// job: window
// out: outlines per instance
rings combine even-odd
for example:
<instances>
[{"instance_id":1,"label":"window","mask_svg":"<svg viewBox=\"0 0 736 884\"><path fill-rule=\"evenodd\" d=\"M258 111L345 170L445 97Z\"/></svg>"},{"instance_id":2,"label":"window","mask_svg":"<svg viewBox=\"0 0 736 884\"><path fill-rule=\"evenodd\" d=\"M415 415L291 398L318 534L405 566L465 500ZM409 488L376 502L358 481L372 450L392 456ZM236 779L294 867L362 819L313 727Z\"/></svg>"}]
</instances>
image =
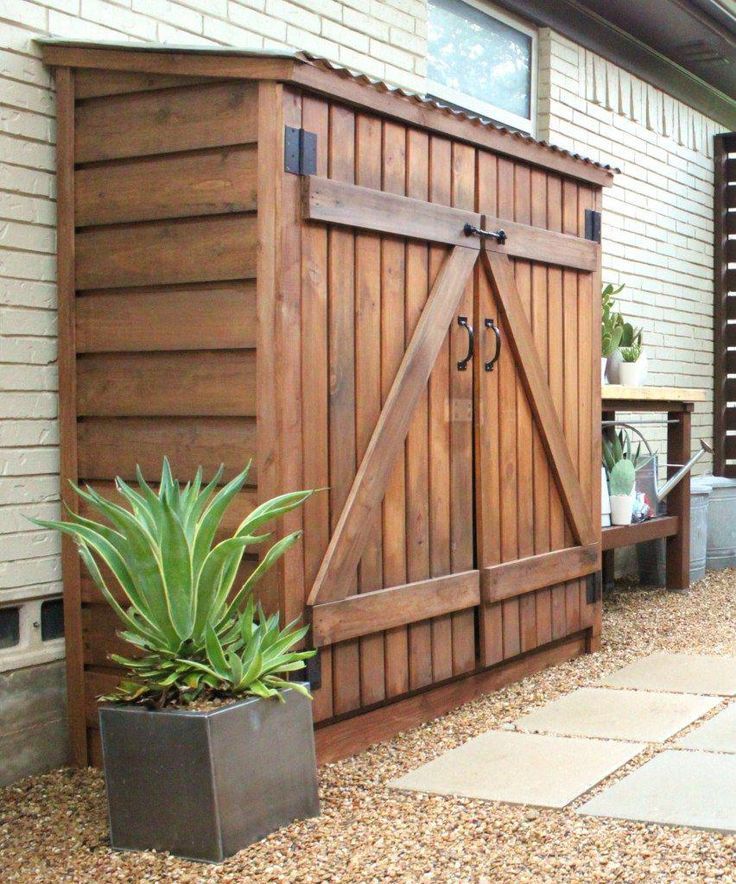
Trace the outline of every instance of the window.
<instances>
[{"instance_id":1,"label":"window","mask_svg":"<svg viewBox=\"0 0 736 884\"><path fill-rule=\"evenodd\" d=\"M429 0L428 56L429 93L447 102L479 113L503 124L534 134L536 87L536 32L508 16L490 10L479 0Z\"/></svg>"},{"instance_id":2,"label":"window","mask_svg":"<svg viewBox=\"0 0 736 884\"><path fill-rule=\"evenodd\" d=\"M0 608L0 649L5 649L13 647L19 644L20 636L20 623L19 608L15 607L10 607L6 608Z\"/></svg>"}]
</instances>

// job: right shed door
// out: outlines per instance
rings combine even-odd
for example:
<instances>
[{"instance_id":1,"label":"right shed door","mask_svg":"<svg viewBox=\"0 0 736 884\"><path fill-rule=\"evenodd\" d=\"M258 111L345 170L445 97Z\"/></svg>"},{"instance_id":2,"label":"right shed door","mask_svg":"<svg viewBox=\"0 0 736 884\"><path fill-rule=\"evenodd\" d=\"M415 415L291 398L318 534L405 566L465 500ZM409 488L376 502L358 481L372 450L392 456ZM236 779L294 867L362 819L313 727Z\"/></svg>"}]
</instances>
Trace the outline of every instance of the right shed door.
<instances>
[{"instance_id":1,"label":"right shed door","mask_svg":"<svg viewBox=\"0 0 736 884\"><path fill-rule=\"evenodd\" d=\"M480 665L491 665L591 627L597 632L601 604L589 577L600 568L599 486L599 336L599 273L536 260L511 259L490 243L481 255L475 298L474 324L479 336L475 372L475 481L477 565L481 580L480 633ZM596 192L532 172L528 182L515 180L504 205L503 175L491 209L504 217L577 236L584 235L585 210L596 208Z\"/></svg>"}]
</instances>

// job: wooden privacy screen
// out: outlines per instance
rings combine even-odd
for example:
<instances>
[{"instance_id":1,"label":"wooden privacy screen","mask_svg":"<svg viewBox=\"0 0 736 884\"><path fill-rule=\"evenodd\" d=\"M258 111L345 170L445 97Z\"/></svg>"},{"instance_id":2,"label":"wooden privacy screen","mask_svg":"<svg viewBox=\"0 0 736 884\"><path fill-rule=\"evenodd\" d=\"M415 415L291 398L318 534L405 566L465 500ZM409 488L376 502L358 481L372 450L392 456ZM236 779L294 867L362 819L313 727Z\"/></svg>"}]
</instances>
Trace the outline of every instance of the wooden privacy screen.
<instances>
[{"instance_id":1,"label":"wooden privacy screen","mask_svg":"<svg viewBox=\"0 0 736 884\"><path fill-rule=\"evenodd\" d=\"M326 488L284 521L280 531L304 530L303 538L259 589L266 607L309 619L322 673L314 704L320 756L327 759L515 677L597 645L601 605L590 575L599 569L599 244L586 238L586 217L600 209L600 189L612 176L601 167L361 82L303 59L52 46L44 54L58 68L60 369L63 479L88 481L112 494L115 474L131 479L137 462L153 477L166 453L181 478L225 462L225 480L254 456L251 482L234 507L226 531L258 500L298 487ZM63 554L72 746L76 763L98 760L95 697L118 679L107 654L122 647L111 615L66 543ZM505 231L506 241L465 230Z\"/></svg>"},{"instance_id":2,"label":"wooden privacy screen","mask_svg":"<svg viewBox=\"0 0 736 884\"><path fill-rule=\"evenodd\" d=\"M736 334L736 273L728 264L736 262L736 240L728 238L736 233L736 133L724 133L715 137L715 195L714 306L714 470L717 475L732 477L736 475L736 436L731 433L736 430L736 348Z\"/></svg>"}]
</instances>

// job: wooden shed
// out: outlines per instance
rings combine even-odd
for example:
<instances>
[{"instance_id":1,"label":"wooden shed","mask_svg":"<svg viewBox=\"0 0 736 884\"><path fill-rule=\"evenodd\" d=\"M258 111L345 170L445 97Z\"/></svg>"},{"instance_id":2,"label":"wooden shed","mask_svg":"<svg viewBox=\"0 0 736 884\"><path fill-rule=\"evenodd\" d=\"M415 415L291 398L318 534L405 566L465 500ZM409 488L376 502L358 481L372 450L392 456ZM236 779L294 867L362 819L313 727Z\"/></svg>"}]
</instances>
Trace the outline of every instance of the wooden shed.
<instances>
[{"instance_id":1,"label":"wooden shed","mask_svg":"<svg viewBox=\"0 0 736 884\"><path fill-rule=\"evenodd\" d=\"M253 456L252 484L237 503L232 523L256 500L301 487L327 488L281 526L305 534L260 591L267 607L310 619L319 657L313 673L319 756L332 759L517 678L596 647L600 630L600 414L600 189L613 181L610 169L307 56L49 41L43 42L44 59L56 68L58 131L59 356L63 495L74 506L66 480L86 481L113 494L113 476L132 477L137 462L153 478L168 454L180 479L225 462L227 480ZM74 762L98 761L95 697L117 678L106 657L118 644L114 620L68 544L63 553L70 719Z\"/></svg>"}]
</instances>

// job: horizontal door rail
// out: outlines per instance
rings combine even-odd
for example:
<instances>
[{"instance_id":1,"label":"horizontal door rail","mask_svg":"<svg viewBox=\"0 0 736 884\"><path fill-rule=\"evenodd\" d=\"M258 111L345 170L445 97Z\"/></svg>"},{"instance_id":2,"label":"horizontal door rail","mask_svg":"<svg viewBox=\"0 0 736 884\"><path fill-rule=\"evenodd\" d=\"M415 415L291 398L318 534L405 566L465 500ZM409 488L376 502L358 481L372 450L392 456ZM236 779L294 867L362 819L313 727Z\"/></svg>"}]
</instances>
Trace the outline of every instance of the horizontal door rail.
<instances>
[{"instance_id":1,"label":"horizontal door rail","mask_svg":"<svg viewBox=\"0 0 736 884\"><path fill-rule=\"evenodd\" d=\"M302 217L308 220L366 229L386 234L475 249L479 249L481 241L477 235L464 233L465 224L487 230L504 230L504 242L484 240L485 249L509 256L589 272L596 270L600 245L587 239L416 199L316 176L304 176L302 184Z\"/></svg>"},{"instance_id":2,"label":"horizontal door rail","mask_svg":"<svg viewBox=\"0 0 736 884\"><path fill-rule=\"evenodd\" d=\"M532 556L482 569L481 574L481 595L483 603L494 603L587 575L600 569L600 544L594 543L586 546L570 548Z\"/></svg>"},{"instance_id":3,"label":"horizontal door rail","mask_svg":"<svg viewBox=\"0 0 736 884\"><path fill-rule=\"evenodd\" d=\"M318 647L401 626L473 607L480 603L480 590L479 571L473 570L401 585L347 597L338 601L317 604L311 609L313 645Z\"/></svg>"}]
</instances>

